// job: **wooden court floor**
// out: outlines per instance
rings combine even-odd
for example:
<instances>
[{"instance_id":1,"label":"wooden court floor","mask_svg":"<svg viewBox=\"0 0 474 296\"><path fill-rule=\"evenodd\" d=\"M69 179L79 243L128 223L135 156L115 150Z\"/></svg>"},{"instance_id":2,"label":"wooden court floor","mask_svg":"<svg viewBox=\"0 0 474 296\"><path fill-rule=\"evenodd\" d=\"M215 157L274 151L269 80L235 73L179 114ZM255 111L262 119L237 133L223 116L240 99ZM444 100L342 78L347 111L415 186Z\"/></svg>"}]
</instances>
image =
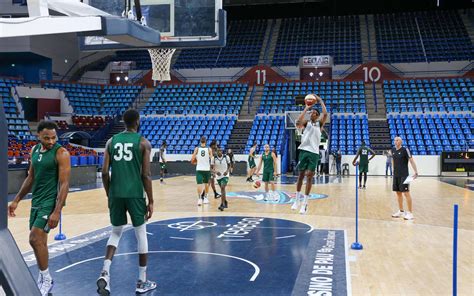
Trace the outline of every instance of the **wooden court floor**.
<instances>
[{"instance_id":1,"label":"wooden court floor","mask_svg":"<svg viewBox=\"0 0 474 296\"><path fill-rule=\"evenodd\" d=\"M369 177L367 190L360 190L360 230L359 239L365 248L361 251L349 250L350 269L353 295L452 295L452 260L453 204L459 204L459 217L458 290L459 295L474 295L474 209L473 204L474 192L466 189L442 182L437 178L421 177L413 183L411 190L414 201L414 221L391 218L391 214L397 209L395 196L391 191L391 179L382 177ZM319 184L313 187L313 193L327 194L328 198L310 201L309 212L305 215L301 215L291 210L289 205L277 204L264 204L245 199L230 199L228 208L224 213L218 210L218 202L211 198L211 204L198 208L196 201L196 188L193 176L181 176L167 179L163 186L158 180L153 182L155 200L153 221L175 218L195 216L259 216L292 220L306 223L321 229L346 229L349 243L354 242L355 178L344 178L342 183ZM109 226L108 210L105 195L102 189L90 190L70 193L64 213L64 230L68 238L104 227ZM17 217L9 220L9 226L22 252L29 251L28 238L28 217L30 206L30 201L22 201L17 211ZM227 191L250 191L255 190L241 177L232 177ZM277 184L277 190L294 192L295 185ZM54 230L50 236L50 243L58 231Z\"/></svg>"}]
</instances>

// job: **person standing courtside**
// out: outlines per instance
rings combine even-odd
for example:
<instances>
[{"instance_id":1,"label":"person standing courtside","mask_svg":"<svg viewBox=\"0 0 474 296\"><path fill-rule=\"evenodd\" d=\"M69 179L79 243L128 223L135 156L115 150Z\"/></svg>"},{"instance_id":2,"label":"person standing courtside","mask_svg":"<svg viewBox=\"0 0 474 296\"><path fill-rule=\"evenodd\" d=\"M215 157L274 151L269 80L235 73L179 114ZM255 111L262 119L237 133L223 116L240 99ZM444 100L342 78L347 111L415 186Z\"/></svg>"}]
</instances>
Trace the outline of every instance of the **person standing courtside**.
<instances>
[{"instance_id":1,"label":"person standing courtside","mask_svg":"<svg viewBox=\"0 0 474 296\"><path fill-rule=\"evenodd\" d=\"M47 295L53 290L54 282L48 268L49 258L47 242L49 231L57 226L60 218L61 209L63 208L69 191L69 180L71 168L70 163L70 156L67 150L57 143L57 136L56 132L58 128L55 122L47 121L41 121L38 126L38 136L40 143L33 147L31 153L31 164L27 176L22 185L20 190L8 208L10 218L16 216L15 211L20 201L32 190L32 195L29 225L30 230L29 239L30 244L33 248L39 270L39 274L37 282L38 287L42 295Z\"/></svg>"},{"instance_id":2,"label":"person standing courtside","mask_svg":"<svg viewBox=\"0 0 474 296\"><path fill-rule=\"evenodd\" d=\"M207 196L209 189L209 181L211 177L211 161L212 151L207 145L207 139L203 136L200 140L200 146L196 147L192 155L191 159L191 163L196 164L196 176L198 199L198 206L200 206L204 203L205 204L209 204L208 196ZM202 196L203 190L203 183L204 185L204 196Z\"/></svg>"},{"instance_id":3,"label":"person standing courtside","mask_svg":"<svg viewBox=\"0 0 474 296\"><path fill-rule=\"evenodd\" d=\"M320 120L320 112L316 109L311 110L310 120L305 120L304 118L306 114L312 107L307 105L297 120L296 127L303 130L302 141L298 149L300 150L298 167L299 171L299 174L296 187L296 197L291 208L292 210L296 210L301 205L299 213L304 214L307 212L308 202L312 187L313 179L319 159L319 152L321 137L321 127L323 127L326 121L328 116L326 107L323 101L320 97L315 95L322 108L322 117ZM301 194L302 182L306 176L306 186L304 195ZM302 197L303 201L300 200Z\"/></svg>"},{"instance_id":4,"label":"person standing courtside","mask_svg":"<svg viewBox=\"0 0 474 296\"><path fill-rule=\"evenodd\" d=\"M362 140L362 144L359 148L357 153L352 163L355 167L357 159L360 157L359 166L359 189L366 189L367 175L369 168L369 162L374 158L376 154L375 153L371 148L367 147L365 142L366 141ZM364 182L362 187L362 185L362 175L364 175ZM369 159L368 157L369 151L372 155Z\"/></svg>"},{"instance_id":5,"label":"person standing courtside","mask_svg":"<svg viewBox=\"0 0 474 296\"><path fill-rule=\"evenodd\" d=\"M135 233L139 258L139 269L136 287L136 293L140 294L157 288L156 283L146 279L148 244L146 229L146 221L152 217L154 201L153 196L150 166L151 143L138 133L140 117L139 112L131 108L123 114L126 130L112 137L106 144L102 174L103 184L108 200L112 230L107 244L105 258L100 276L97 281L97 291L100 296L110 295L110 267L116 250L119 244L124 228L127 223L127 211L130 216ZM145 201L144 191L148 198L148 206Z\"/></svg>"},{"instance_id":6,"label":"person standing courtside","mask_svg":"<svg viewBox=\"0 0 474 296\"><path fill-rule=\"evenodd\" d=\"M403 184L409 175L408 161L410 163L415 173L413 177L415 179L418 175L417 166L408 148L402 147L402 140L400 137L396 137L394 141L396 146L392 150L393 166L394 170L393 179L393 189L396 193L399 207L398 211L391 216L394 218L398 218L402 217L406 220L412 220L414 217L412 213L412 198L409 191L409 184ZM403 196L404 195L407 203L408 211L404 211L403 202Z\"/></svg>"},{"instance_id":7,"label":"person standing courtside","mask_svg":"<svg viewBox=\"0 0 474 296\"><path fill-rule=\"evenodd\" d=\"M164 140L160 148L160 182L163 183L166 170L166 166L167 160L166 161L167 147L167 142L165 141Z\"/></svg>"},{"instance_id":8,"label":"person standing courtside","mask_svg":"<svg viewBox=\"0 0 474 296\"><path fill-rule=\"evenodd\" d=\"M213 172L216 176L217 182L221 189L221 205L217 208L221 211L228 207L228 203L226 199L226 187L229 181L229 177L230 173L231 163L230 159L228 155L224 155L221 148L217 148L217 154L212 160L212 166Z\"/></svg>"},{"instance_id":9,"label":"person standing courtside","mask_svg":"<svg viewBox=\"0 0 474 296\"><path fill-rule=\"evenodd\" d=\"M386 161L385 176L387 179L388 175L388 171L390 171L390 175L392 178L392 154L391 150L387 150L383 152L386 157Z\"/></svg>"},{"instance_id":10,"label":"person standing courtside","mask_svg":"<svg viewBox=\"0 0 474 296\"><path fill-rule=\"evenodd\" d=\"M263 175L262 180L265 184L265 188L264 201L272 200L274 201L278 201L279 197L275 196L275 186L274 182L277 175L277 157L275 153L270 150L270 147L267 143L264 147L264 151L261 156L259 164L256 172L258 177L263 163ZM270 191L269 185L270 185L272 189L271 193Z\"/></svg>"},{"instance_id":11,"label":"person standing courtside","mask_svg":"<svg viewBox=\"0 0 474 296\"><path fill-rule=\"evenodd\" d=\"M246 181L248 182L252 182L254 181L252 177L255 174L256 168L255 156L256 158L257 141L256 143L255 141L250 149L248 157L248 162L249 170L248 175Z\"/></svg>"}]
</instances>

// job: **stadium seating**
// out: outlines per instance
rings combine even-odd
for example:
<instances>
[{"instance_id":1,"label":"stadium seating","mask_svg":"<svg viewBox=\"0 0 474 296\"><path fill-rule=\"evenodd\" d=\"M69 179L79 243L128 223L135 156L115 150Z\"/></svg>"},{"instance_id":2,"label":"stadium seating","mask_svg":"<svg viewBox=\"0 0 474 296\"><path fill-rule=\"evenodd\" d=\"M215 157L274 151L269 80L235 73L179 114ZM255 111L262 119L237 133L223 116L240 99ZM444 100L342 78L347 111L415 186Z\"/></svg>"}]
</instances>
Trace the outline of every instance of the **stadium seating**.
<instances>
[{"instance_id":1,"label":"stadium seating","mask_svg":"<svg viewBox=\"0 0 474 296\"><path fill-rule=\"evenodd\" d=\"M23 81L16 79L0 78L0 97L1 103L0 107L4 108L5 113L7 121L8 129L8 137L17 137L22 139L26 139L35 138L31 135L28 123L22 116L18 111L15 101L11 95L11 88L18 85L22 85Z\"/></svg>"},{"instance_id":2,"label":"stadium seating","mask_svg":"<svg viewBox=\"0 0 474 296\"><path fill-rule=\"evenodd\" d=\"M457 60L472 60L474 56L474 48L464 25L457 11L455 10L442 11L406 12L407 13L375 15L374 20L378 57L380 62L392 63L398 62L452 61Z\"/></svg>"},{"instance_id":3,"label":"stadium seating","mask_svg":"<svg viewBox=\"0 0 474 296\"><path fill-rule=\"evenodd\" d=\"M98 156L94 149L87 149L79 146L75 146L71 145L66 141L61 141L58 143L68 150L71 156L71 166L84 165L95 165L103 163L103 156ZM10 137L8 141L8 158L11 163L15 165L16 160L25 162L29 160L32 147L39 143L36 141L20 140L14 137Z\"/></svg>"},{"instance_id":4,"label":"stadium seating","mask_svg":"<svg viewBox=\"0 0 474 296\"><path fill-rule=\"evenodd\" d=\"M414 155L437 155L444 151L460 151L469 148L474 148L473 136L474 124L474 119L471 113L466 114L424 114L414 115L402 114L388 116L391 137L400 136L404 141L404 145L408 147Z\"/></svg>"},{"instance_id":5,"label":"stadium seating","mask_svg":"<svg viewBox=\"0 0 474 296\"><path fill-rule=\"evenodd\" d=\"M283 147L284 133L285 131L284 116L265 116L261 115L256 117L252 127L249 136L245 150L245 154L248 154L253 143L256 142L257 144L257 153L263 153L265 144L269 144L271 149L276 149L277 154L281 154Z\"/></svg>"},{"instance_id":6,"label":"stadium seating","mask_svg":"<svg viewBox=\"0 0 474 296\"><path fill-rule=\"evenodd\" d=\"M223 48L191 49L186 49L182 51L173 67L177 69L190 68L213 68L236 67L245 67L257 65L264 38L265 32L267 25L267 20L237 20L229 22L228 28L227 45Z\"/></svg>"},{"instance_id":7,"label":"stadium seating","mask_svg":"<svg viewBox=\"0 0 474 296\"><path fill-rule=\"evenodd\" d=\"M329 55L333 56L335 64L356 64L362 62L361 39L360 33L359 16L326 16L322 17L296 18L282 19L282 21L274 56L273 65L278 66L297 66L300 56L315 55Z\"/></svg>"},{"instance_id":8,"label":"stadium seating","mask_svg":"<svg viewBox=\"0 0 474 296\"><path fill-rule=\"evenodd\" d=\"M370 146L368 123L368 119L366 115L336 115L331 115L330 147L330 151L337 151L339 148L343 154L355 154L363 139L367 145Z\"/></svg>"},{"instance_id":9,"label":"stadium seating","mask_svg":"<svg viewBox=\"0 0 474 296\"><path fill-rule=\"evenodd\" d=\"M230 137L232 130L237 118L234 116L219 116L190 116L154 117L150 116L141 118L141 132L151 143L153 148L159 148L165 139L168 144L168 153L173 154L189 154L193 152L195 147L199 145L200 136L206 136L209 144L213 140L217 140L220 146L225 148Z\"/></svg>"},{"instance_id":10,"label":"stadium seating","mask_svg":"<svg viewBox=\"0 0 474 296\"><path fill-rule=\"evenodd\" d=\"M334 81L332 82L297 82L275 83L266 83L264 89L261 104L257 113L275 114L273 113L283 113L286 111L296 111L303 110L303 106L295 106L295 96L301 95L304 96L310 93L314 93L319 94L324 100L329 113L366 113L364 86L363 81Z\"/></svg>"},{"instance_id":11,"label":"stadium seating","mask_svg":"<svg viewBox=\"0 0 474 296\"><path fill-rule=\"evenodd\" d=\"M447 79L426 79L396 80L384 81L383 88L388 113L395 112L431 112L474 111L474 84L472 80L467 78L451 78Z\"/></svg>"},{"instance_id":12,"label":"stadium seating","mask_svg":"<svg viewBox=\"0 0 474 296\"><path fill-rule=\"evenodd\" d=\"M248 84L234 83L216 83L214 84L191 84L169 85L163 85L156 88L154 93L148 102L143 113L147 115L154 114L237 114L239 113L248 88Z\"/></svg>"},{"instance_id":13,"label":"stadium seating","mask_svg":"<svg viewBox=\"0 0 474 296\"><path fill-rule=\"evenodd\" d=\"M131 105L140 93L144 86L134 85L104 85L104 91L100 97L102 101L103 105L101 109L99 114L104 115L109 115L113 116L117 114L121 114L127 110Z\"/></svg>"},{"instance_id":14,"label":"stadium seating","mask_svg":"<svg viewBox=\"0 0 474 296\"><path fill-rule=\"evenodd\" d=\"M76 128L80 129L78 130L92 131L96 130L104 126L107 121L111 119L109 116L101 117L103 116L72 116L72 121Z\"/></svg>"},{"instance_id":15,"label":"stadium seating","mask_svg":"<svg viewBox=\"0 0 474 296\"><path fill-rule=\"evenodd\" d=\"M64 91L69 102L73 109L76 114L95 115L99 115L99 110L101 106L101 102L99 98L102 91L102 85L84 84L71 83L53 82L46 82L42 85L47 88L53 88L58 89Z\"/></svg>"}]
</instances>

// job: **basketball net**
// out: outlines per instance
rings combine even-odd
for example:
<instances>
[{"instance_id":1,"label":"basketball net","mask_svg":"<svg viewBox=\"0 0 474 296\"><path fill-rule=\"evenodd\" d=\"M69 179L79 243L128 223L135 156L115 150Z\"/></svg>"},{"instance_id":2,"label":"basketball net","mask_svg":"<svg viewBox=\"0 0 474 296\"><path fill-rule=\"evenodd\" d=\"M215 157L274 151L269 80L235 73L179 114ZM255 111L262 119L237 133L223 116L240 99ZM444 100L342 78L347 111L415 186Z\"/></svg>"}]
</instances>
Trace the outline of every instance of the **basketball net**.
<instances>
[{"instance_id":1,"label":"basketball net","mask_svg":"<svg viewBox=\"0 0 474 296\"><path fill-rule=\"evenodd\" d=\"M173 55L176 50L175 48L154 48L152 49L148 49L150 56L152 64L152 79L155 81L171 81L170 70L171 60Z\"/></svg>"}]
</instances>

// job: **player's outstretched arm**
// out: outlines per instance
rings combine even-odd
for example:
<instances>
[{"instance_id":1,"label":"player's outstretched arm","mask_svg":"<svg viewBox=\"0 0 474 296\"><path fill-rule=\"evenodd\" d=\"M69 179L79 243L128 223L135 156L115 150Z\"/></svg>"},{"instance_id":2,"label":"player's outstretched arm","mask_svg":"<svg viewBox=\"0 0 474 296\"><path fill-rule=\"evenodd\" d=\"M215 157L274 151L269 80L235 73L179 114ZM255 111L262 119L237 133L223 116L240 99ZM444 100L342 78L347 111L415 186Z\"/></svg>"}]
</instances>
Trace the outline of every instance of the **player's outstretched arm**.
<instances>
[{"instance_id":1,"label":"player's outstretched arm","mask_svg":"<svg viewBox=\"0 0 474 296\"><path fill-rule=\"evenodd\" d=\"M320 121L320 126L323 127L327 120L328 114L327 109L324 102L322 98L316 95L315 95L317 99L321 106L322 110L322 117Z\"/></svg>"},{"instance_id":2,"label":"player's outstretched arm","mask_svg":"<svg viewBox=\"0 0 474 296\"><path fill-rule=\"evenodd\" d=\"M191 157L191 163L194 163L196 160L196 156L198 152L198 148L196 147L194 150L194 151Z\"/></svg>"},{"instance_id":3,"label":"player's outstretched arm","mask_svg":"<svg viewBox=\"0 0 474 296\"><path fill-rule=\"evenodd\" d=\"M305 116L307 112L311 107L311 106L306 105L304 109L297 119L296 124L295 124L297 128L302 128L306 127L307 121L306 119L305 121Z\"/></svg>"},{"instance_id":4,"label":"player's outstretched arm","mask_svg":"<svg viewBox=\"0 0 474 296\"><path fill-rule=\"evenodd\" d=\"M104 161L102 169L102 180L105 192L107 197L109 196L110 179L109 172L111 163L110 162L110 155L109 151L111 147L112 138L110 139L109 139L106 145L104 155Z\"/></svg>"},{"instance_id":5,"label":"player's outstretched arm","mask_svg":"<svg viewBox=\"0 0 474 296\"><path fill-rule=\"evenodd\" d=\"M33 185L34 179L34 169L32 163L30 163L30 166L28 170L28 174L21 187L20 190L15 197L11 204L9 205L8 210L8 214L11 218L16 216L15 211L17 207L19 202L31 191ZM31 157L33 153L33 148L30 153Z\"/></svg>"},{"instance_id":6,"label":"player's outstretched arm","mask_svg":"<svg viewBox=\"0 0 474 296\"><path fill-rule=\"evenodd\" d=\"M410 164L415 172L414 177L415 178L419 177L418 176L418 172L416 164L414 159L412 155L411 154L409 160Z\"/></svg>"},{"instance_id":7,"label":"player's outstretched arm","mask_svg":"<svg viewBox=\"0 0 474 296\"><path fill-rule=\"evenodd\" d=\"M369 161L371 161L376 155L376 153L370 148L368 148L368 149L371 154L371 158L370 156Z\"/></svg>"},{"instance_id":8,"label":"player's outstretched arm","mask_svg":"<svg viewBox=\"0 0 474 296\"><path fill-rule=\"evenodd\" d=\"M353 160L352 164L355 166L356 164L356 162L358 158L361 153L361 148L359 148L355 157Z\"/></svg>"},{"instance_id":9,"label":"player's outstretched arm","mask_svg":"<svg viewBox=\"0 0 474 296\"><path fill-rule=\"evenodd\" d=\"M151 150L151 145L149 141L143 137L142 138L140 143L142 154L142 176L141 176L144 189L146 193L148 200L147 210L147 214L146 218L147 220L151 218L153 213L154 200L153 195L152 185L151 168L150 164Z\"/></svg>"},{"instance_id":10,"label":"player's outstretched arm","mask_svg":"<svg viewBox=\"0 0 474 296\"><path fill-rule=\"evenodd\" d=\"M57 227L60 217L61 211L65 203L69 190L70 173L71 171L70 156L69 152L65 148L61 148L57 150L56 160L57 158L59 173L58 171L60 188L59 191L56 206L53 212L50 216L48 220L48 224L51 229Z\"/></svg>"},{"instance_id":11,"label":"player's outstretched arm","mask_svg":"<svg viewBox=\"0 0 474 296\"><path fill-rule=\"evenodd\" d=\"M263 160L263 153L262 156L260 158L258 166L256 171L256 175L259 176L260 170L262 166Z\"/></svg>"}]
</instances>

